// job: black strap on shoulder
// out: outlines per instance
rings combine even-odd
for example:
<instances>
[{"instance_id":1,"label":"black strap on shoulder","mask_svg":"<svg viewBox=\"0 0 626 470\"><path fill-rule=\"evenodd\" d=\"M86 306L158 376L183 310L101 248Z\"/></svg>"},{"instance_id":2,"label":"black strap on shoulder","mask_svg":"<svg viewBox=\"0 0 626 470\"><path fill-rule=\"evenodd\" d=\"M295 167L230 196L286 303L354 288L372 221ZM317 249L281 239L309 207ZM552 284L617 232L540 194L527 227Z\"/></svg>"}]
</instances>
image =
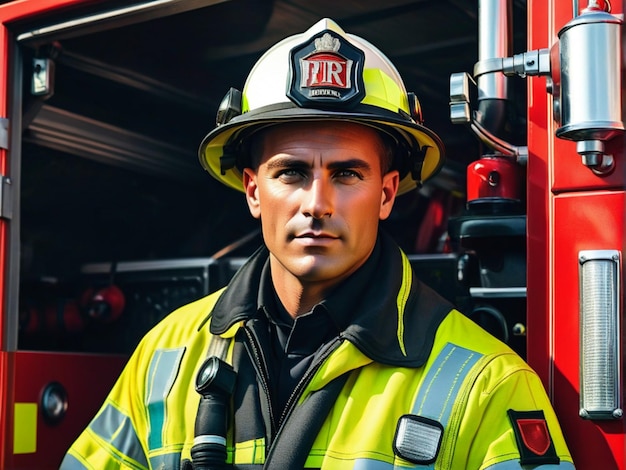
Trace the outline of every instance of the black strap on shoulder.
<instances>
[{"instance_id":1,"label":"black strap on shoulder","mask_svg":"<svg viewBox=\"0 0 626 470\"><path fill-rule=\"evenodd\" d=\"M208 347L207 354L207 358L215 356L222 360L226 361L227 352L232 338L224 338L218 335L211 334L211 340Z\"/></svg>"},{"instance_id":2,"label":"black strap on shoulder","mask_svg":"<svg viewBox=\"0 0 626 470\"><path fill-rule=\"evenodd\" d=\"M330 382L326 387L313 393L300 405L295 408L281 429L269 451L264 468L266 470L302 469L315 439L322 425L348 378L350 373L346 373Z\"/></svg>"}]
</instances>

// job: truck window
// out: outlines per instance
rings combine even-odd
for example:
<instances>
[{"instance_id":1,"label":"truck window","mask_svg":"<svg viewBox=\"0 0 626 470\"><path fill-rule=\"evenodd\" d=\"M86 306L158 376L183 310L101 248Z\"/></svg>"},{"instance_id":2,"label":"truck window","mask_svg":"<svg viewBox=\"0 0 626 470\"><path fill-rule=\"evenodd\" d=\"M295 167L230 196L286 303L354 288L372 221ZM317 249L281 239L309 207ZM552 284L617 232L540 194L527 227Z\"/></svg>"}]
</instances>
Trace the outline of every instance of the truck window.
<instances>
[{"instance_id":1,"label":"truck window","mask_svg":"<svg viewBox=\"0 0 626 470\"><path fill-rule=\"evenodd\" d=\"M23 41L21 62L22 86L22 137L19 167L19 349L129 354L145 331L173 309L224 285L237 267L261 242L258 223L247 212L243 195L219 185L200 166L196 152L202 138L214 125L217 106L230 86L242 89L246 74L259 56L275 39L300 30L310 21L270 2L235 0L138 22L66 32ZM456 256L446 251L447 219L463 210L465 163L478 155L477 141L449 123L447 104L447 72L433 54L417 53L423 62L420 67L404 56L398 42L390 41L386 53L395 58L422 103L426 119L446 141L449 162L436 180L420 190L398 199L392 217L383 225L410 255L422 278L463 308L469 296L466 286L458 282ZM462 46L468 51L449 67L470 69L475 56L473 39ZM474 23L461 8L447 11L457 19L459 28L473 34ZM294 22L275 24L276 12L293 17ZM390 7L387 13L391 19L403 9L413 11L407 7ZM416 71L425 67L433 71L431 78ZM22 37L37 28L22 28ZM374 6L364 5L362 15ZM255 14L239 15L244 9ZM448 50L445 40L438 47ZM372 30L375 37L383 30Z\"/></svg>"},{"instance_id":2,"label":"truck window","mask_svg":"<svg viewBox=\"0 0 626 470\"><path fill-rule=\"evenodd\" d=\"M258 37L271 10L268 3L239 1L65 38L52 38L22 47L22 135L19 189L20 225L19 349L129 353L143 333L171 310L225 284L228 276L212 265L215 254L244 257L259 243L257 222L248 214L243 197L214 181L200 166L197 156L198 143L214 124L217 103L229 86L242 86L245 70L254 59L254 53L207 67L197 55L200 49L210 52L211 47ZM123 311L93 299L109 286L118 287L125 300ZM253 20L238 17L237 33L225 27L243 5L257 12ZM34 90L37 80L47 74L49 89ZM206 45L185 47L202 40ZM202 34L206 27L215 33Z\"/></svg>"}]
</instances>

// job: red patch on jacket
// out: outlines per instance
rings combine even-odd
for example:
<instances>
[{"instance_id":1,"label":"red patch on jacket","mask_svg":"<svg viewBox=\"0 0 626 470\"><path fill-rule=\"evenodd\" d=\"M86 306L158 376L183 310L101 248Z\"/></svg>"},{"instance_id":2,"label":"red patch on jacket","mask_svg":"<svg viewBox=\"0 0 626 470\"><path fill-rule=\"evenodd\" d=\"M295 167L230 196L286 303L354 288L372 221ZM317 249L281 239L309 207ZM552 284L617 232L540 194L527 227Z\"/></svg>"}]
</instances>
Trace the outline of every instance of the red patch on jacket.
<instances>
[{"instance_id":1,"label":"red patch on jacket","mask_svg":"<svg viewBox=\"0 0 626 470\"><path fill-rule=\"evenodd\" d=\"M520 465L558 464L560 460L557 455L545 417L542 410L520 411L510 410L507 412L509 417L520 455Z\"/></svg>"},{"instance_id":2,"label":"red patch on jacket","mask_svg":"<svg viewBox=\"0 0 626 470\"><path fill-rule=\"evenodd\" d=\"M527 448L537 455L544 455L550 447L551 441L550 436L545 419L517 419L516 423L523 441Z\"/></svg>"}]
</instances>

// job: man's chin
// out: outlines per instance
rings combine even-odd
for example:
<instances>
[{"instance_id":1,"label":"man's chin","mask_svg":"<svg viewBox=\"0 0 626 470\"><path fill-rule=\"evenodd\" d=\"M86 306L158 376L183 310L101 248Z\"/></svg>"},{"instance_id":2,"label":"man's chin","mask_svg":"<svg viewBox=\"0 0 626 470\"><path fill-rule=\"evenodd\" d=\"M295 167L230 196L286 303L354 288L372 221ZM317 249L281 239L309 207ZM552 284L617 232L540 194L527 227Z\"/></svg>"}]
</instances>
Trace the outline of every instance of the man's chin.
<instances>
[{"instance_id":1,"label":"man's chin","mask_svg":"<svg viewBox=\"0 0 626 470\"><path fill-rule=\"evenodd\" d=\"M356 270L356 267L348 266L344 264L340 263L337 256L317 256L309 255L306 259L294 266L291 272L296 277L304 284L312 284L316 283L323 284L331 284L339 282L347 277Z\"/></svg>"}]
</instances>

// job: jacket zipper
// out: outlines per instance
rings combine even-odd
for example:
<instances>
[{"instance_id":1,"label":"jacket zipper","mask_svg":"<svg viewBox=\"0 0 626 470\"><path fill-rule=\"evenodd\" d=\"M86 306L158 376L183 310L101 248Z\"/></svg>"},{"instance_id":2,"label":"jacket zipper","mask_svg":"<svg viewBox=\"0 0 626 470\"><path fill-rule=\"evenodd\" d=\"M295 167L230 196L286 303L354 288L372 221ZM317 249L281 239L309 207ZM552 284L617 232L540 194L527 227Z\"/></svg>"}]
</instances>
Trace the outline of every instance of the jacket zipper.
<instances>
[{"instance_id":1,"label":"jacket zipper","mask_svg":"<svg viewBox=\"0 0 626 470\"><path fill-rule=\"evenodd\" d=\"M274 441L278 440L283 425L287 420L295 407L297 401L317 371L324 362L337 348L341 344L342 339L338 337L326 345L317 358L310 366L305 373L292 392L287 401L284 409L279 420L278 427Z\"/></svg>"},{"instance_id":2,"label":"jacket zipper","mask_svg":"<svg viewBox=\"0 0 626 470\"><path fill-rule=\"evenodd\" d=\"M244 326L243 329L248 340L245 344L249 354L253 359L253 364L259 376L262 388L264 390L270 416L271 436L269 436L268 449L279 437L284 424L291 414L297 401L317 371L328 357L336 350L343 340L338 337L334 339L324 347L317 358L309 367L290 395L278 423L275 422L272 404L268 382L269 372L263 354L256 338L248 326Z\"/></svg>"},{"instance_id":3,"label":"jacket zipper","mask_svg":"<svg viewBox=\"0 0 626 470\"><path fill-rule=\"evenodd\" d=\"M277 428L274 416L272 404L270 396L270 390L268 382L269 374L267 365L258 342L249 327L245 326L243 328L248 341L244 343L249 354L253 360L253 364L260 379L261 385L264 391L267 403L270 421L271 431L272 436Z\"/></svg>"}]
</instances>

